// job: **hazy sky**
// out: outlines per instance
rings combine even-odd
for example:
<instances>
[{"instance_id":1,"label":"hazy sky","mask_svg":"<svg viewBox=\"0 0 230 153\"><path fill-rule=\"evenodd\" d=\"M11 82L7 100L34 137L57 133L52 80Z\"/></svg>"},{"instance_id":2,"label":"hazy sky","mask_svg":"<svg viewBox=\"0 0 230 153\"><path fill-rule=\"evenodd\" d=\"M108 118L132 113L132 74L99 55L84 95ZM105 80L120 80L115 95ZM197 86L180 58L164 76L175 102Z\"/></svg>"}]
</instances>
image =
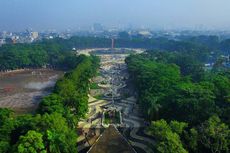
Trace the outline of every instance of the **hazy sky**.
<instances>
[{"instance_id":1,"label":"hazy sky","mask_svg":"<svg viewBox=\"0 0 230 153\"><path fill-rule=\"evenodd\" d=\"M230 29L230 0L0 0L0 30L22 30L26 28L31 27L36 30L49 29L55 28L56 29L64 29L68 28L75 29L80 26L83 27L92 25L94 23L101 23L107 26L120 25L127 25L131 24L137 26L142 26L154 28L159 27L163 28L200 27L204 26L205 27Z\"/></svg>"}]
</instances>

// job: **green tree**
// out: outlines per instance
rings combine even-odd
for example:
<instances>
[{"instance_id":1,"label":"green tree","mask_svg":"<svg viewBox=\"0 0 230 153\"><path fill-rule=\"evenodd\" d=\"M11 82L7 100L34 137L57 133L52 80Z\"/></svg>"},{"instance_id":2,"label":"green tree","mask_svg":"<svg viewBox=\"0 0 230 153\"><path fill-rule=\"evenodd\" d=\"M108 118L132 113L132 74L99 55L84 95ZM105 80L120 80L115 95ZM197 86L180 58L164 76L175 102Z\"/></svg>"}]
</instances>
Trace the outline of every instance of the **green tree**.
<instances>
[{"instance_id":1,"label":"green tree","mask_svg":"<svg viewBox=\"0 0 230 153\"><path fill-rule=\"evenodd\" d=\"M18 143L17 152L20 153L46 153L45 147L43 141L42 137L44 136L40 133L35 131L28 131L26 135L25 136L21 136Z\"/></svg>"},{"instance_id":2,"label":"green tree","mask_svg":"<svg viewBox=\"0 0 230 153\"><path fill-rule=\"evenodd\" d=\"M202 122L206 120L213 114L214 114L215 108L215 102L214 100L215 96L209 86L202 84L196 84L183 82L183 83L177 85L176 89L169 98L173 101L169 101L168 108L170 111L173 118L171 119L175 119L181 121L185 121L192 124L192 125L201 123ZM170 118L170 115L166 117Z\"/></svg>"},{"instance_id":3,"label":"green tree","mask_svg":"<svg viewBox=\"0 0 230 153\"><path fill-rule=\"evenodd\" d=\"M172 131L180 135L184 132L184 129L188 127L188 123L175 121L171 121L169 125Z\"/></svg>"},{"instance_id":4,"label":"green tree","mask_svg":"<svg viewBox=\"0 0 230 153\"><path fill-rule=\"evenodd\" d=\"M37 111L41 114L47 113L50 114L55 112L60 113L64 113L63 97L62 99L61 96L60 96L56 94L51 94L51 95L44 97L39 105L39 107Z\"/></svg>"},{"instance_id":5,"label":"green tree","mask_svg":"<svg viewBox=\"0 0 230 153\"><path fill-rule=\"evenodd\" d=\"M11 116L12 118L13 111L6 108L0 108L0 128L4 123L4 122L10 118Z\"/></svg>"},{"instance_id":6,"label":"green tree","mask_svg":"<svg viewBox=\"0 0 230 153\"><path fill-rule=\"evenodd\" d=\"M53 114L44 114L42 117L40 122L38 123L37 130L44 134L44 142L46 145L46 149L50 151L47 152L56 153L55 151L59 151L62 153L76 152L76 146L77 138L76 131L68 127L68 124L65 118L60 114L56 113L51 113Z\"/></svg>"},{"instance_id":7,"label":"green tree","mask_svg":"<svg viewBox=\"0 0 230 153\"><path fill-rule=\"evenodd\" d=\"M175 56L174 59L171 59L173 63L174 63L180 67L181 74L185 76L191 76L192 79L196 82L198 82L202 80L204 76L204 71L202 63L197 60L197 58L196 58L191 55L190 55L179 54Z\"/></svg>"},{"instance_id":8,"label":"green tree","mask_svg":"<svg viewBox=\"0 0 230 153\"><path fill-rule=\"evenodd\" d=\"M159 111L161 107L161 106L158 102L157 104L157 99L158 98L154 97L150 99L149 102L150 105L147 110L147 113L150 119L154 119L155 120L159 119Z\"/></svg>"},{"instance_id":9,"label":"green tree","mask_svg":"<svg viewBox=\"0 0 230 153\"><path fill-rule=\"evenodd\" d=\"M218 116L213 116L210 118L204 123L200 126L200 130L199 132L200 136L200 140L203 145L213 153L229 152L230 142L230 130L228 126L224 123L222 123Z\"/></svg>"},{"instance_id":10,"label":"green tree","mask_svg":"<svg viewBox=\"0 0 230 153\"><path fill-rule=\"evenodd\" d=\"M183 147L182 143L179 137L176 133L170 132L166 132L165 135L164 140L160 142L157 146L157 151L160 153L188 153Z\"/></svg>"},{"instance_id":11,"label":"green tree","mask_svg":"<svg viewBox=\"0 0 230 153\"><path fill-rule=\"evenodd\" d=\"M186 127L186 123L181 123L174 121L170 123L170 125L169 126L165 120L159 120L157 121L153 121L149 128L149 130L150 134L154 136L157 142L156 144L156 148L158 152L163 153L187 153L187 152L184 148L179 135L175 132L173 130L181 132L181 129L183 129Z\"/></svg>"},{"instance_id":12,"label":"green tree","mask_svg":"<svg viewBox=\"0 0 230 153\"><path fill-rule=\"evenodd\" d=\"M9 151L10 149L10 135L11 133L14 128L15 121L13 117L13 111L10 110L6 108L0 108L0 151L1 153L5 153Z\"/></svg>"},{"instance_id":13,"label":"green tree","mask_svg":"<svg viewBox=\"0 0 230 153\"><path fill-rule=\"evenodd\" d=\"M192 152L198 152L199 148L198 147L199 134L197 130L195 128L191 128L189 131L185 131L185 139L187 146L188 149Z\"/></svg>"}]
</instances>

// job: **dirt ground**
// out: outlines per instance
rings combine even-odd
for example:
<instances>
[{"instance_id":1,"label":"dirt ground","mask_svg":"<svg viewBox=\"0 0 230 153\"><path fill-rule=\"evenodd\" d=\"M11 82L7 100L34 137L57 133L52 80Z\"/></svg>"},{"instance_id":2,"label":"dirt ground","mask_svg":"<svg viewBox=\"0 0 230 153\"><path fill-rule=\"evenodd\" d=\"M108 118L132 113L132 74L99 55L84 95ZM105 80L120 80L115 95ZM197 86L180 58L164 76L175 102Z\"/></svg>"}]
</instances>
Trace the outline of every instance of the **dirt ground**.
<instances>
[{"instance_id":1,"label":"dirt ground","mask_svg":"<svg viewBox=\"0 0 230 153\"><path fill-rule=\"evenodd\" d=\"M49 94L51 92L38 91L34 91L36 92L30 92L18 93L0 98L0 107L5 108L9 108L13 110L18 114L31 113L33 113L37 107L42 97L43 97Z\"/></svg>"},{"instance_id":2,"label":"dirt ground","mask_svg":"<svg viewBox=\"0 0 230 153\"><path fill-rule=\"evenodd\" d=\"M38 105L42 98L50 93L55 83L63 74L63 72L54 70L48 70L50 69L45 70L43 69L41 70L31 70L23 71L15 73L9 73L0 76L0 107L5 108L9 108L15 111L16 114L33 113L36 109Z\"/></svg>"}]
</instances>

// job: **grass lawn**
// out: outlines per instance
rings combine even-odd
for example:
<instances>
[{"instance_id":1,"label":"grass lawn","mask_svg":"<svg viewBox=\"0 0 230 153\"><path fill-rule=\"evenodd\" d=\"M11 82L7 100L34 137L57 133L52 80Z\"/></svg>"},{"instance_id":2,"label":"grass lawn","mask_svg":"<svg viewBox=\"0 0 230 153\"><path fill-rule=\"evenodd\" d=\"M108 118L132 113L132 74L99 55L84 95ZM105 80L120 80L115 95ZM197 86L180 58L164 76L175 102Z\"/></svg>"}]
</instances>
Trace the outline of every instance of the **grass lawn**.
<instances>
[{"instance_id":1,"label":"grass lawn","mask_svg":"<svg viewBox=\"0 0 230 153\"><path fill-rule=\"evenodd\" d=\"M101 100L103 98L103 94L100 94L93 97L96 99Z\"/></svg>"},{"instance_id":2,"label":"grass lawn","mask_svg":"<svg viewBox=\"0 0 230 153\"><path fill-rule=\"evenodd\" d=\"M90 89L100 89L100 88L97 83L91 83L90 85Z\"/></svg>"},{"instance_id":3,"label":"grass lawn","mask_svg":"<svg viewBox=\"0 0 230 153\"><path fill-rule=\"evenodd\" d=\"M120 122L120 113L117 111L115 111L115 116L111 117L109 116L109 112L106 112L104 115L104 123L107 124L112 124L110 123L119 124Z\"/></svg>"}]
</instances>

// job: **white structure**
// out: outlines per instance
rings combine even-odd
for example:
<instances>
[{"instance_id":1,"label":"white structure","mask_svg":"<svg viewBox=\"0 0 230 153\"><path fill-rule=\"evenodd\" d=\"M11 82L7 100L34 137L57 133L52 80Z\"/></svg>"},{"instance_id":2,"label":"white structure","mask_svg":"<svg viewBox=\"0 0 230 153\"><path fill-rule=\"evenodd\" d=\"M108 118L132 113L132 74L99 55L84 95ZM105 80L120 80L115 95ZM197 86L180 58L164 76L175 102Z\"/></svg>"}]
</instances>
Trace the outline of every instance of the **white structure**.
<instances>
[{"instance_id":1,"label":"white structure","mask_svg":"<svg viewBox=\"0 0 230 153\"><path fill-rule=\"evenodd\" d=\"M5 40L6 39L0 39L0 46L1 46L6 43Z\"/></svg>"},{"instance_id":2,"label":"white structure","mask_svg":"<svg viewBox=\"0 0 230 153\"><path fill-rule=\"evenodd\" d=\"M31 38L34 40L38 38L39 37L39 33L37 32L31 32Z\"/></svg>"}]
</instances>

